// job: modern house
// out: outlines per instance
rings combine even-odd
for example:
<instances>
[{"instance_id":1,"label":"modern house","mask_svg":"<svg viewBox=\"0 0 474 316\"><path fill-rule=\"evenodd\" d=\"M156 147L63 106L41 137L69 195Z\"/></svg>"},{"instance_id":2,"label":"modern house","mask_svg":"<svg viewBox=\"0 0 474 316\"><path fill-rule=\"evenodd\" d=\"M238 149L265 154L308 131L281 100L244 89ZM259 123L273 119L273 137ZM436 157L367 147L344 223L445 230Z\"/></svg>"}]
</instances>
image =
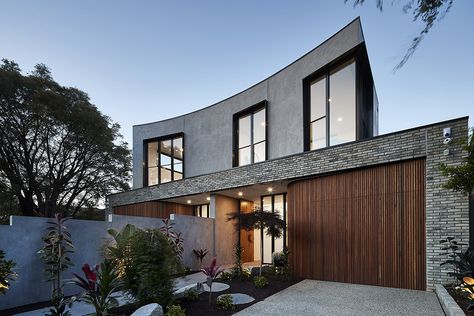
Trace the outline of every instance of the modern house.
<instances>
[{"instance_id":1,"label":"modern house","mask_svg":"<svg viewBox=\"0 0 474 316\"><path fill-rule=\"evenodd\" d=\"M221 263L232 263L233 243L239 240L244 250L245 262L260 259L259 246L262 241L264 248L263 262L271 262L271 253L289 247L291 264L296 275L305 278L415 289L429 289L448 278L440 266L439 240L449 235L467 243L469 236L468 197L444 189L442 185L446 179L439 171L439 164L457 165L466 155L458 141L468 137L468 117L460 118L378 136L378 103L360 20L356 19L313 50L268 78L233 96L197 111L166 120L133 126L133 190L109 196L109 205L114 214L167 218L171 213L214 218L214 251ZM282 238L265 237L261 241L258 232L237 231L226 215L232 211L248 212L257 206L278 213L287 223L287 230Z\"/></svg>"}]
</instances>

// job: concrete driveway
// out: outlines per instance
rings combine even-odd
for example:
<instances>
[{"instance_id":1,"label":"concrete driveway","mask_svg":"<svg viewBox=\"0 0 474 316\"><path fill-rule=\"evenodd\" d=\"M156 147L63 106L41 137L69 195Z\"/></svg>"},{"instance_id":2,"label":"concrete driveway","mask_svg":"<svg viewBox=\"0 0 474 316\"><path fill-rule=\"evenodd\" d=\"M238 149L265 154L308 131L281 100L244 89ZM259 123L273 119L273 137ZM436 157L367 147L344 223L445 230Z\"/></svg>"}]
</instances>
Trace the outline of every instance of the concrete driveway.
<instances>
[{"instance_id":1,"label":"concrete driveway","mask_svg":"<svg viewBox=\"0 0 474 316\"><path fill-rule=\"evenodd\" d=\"M236 314L240 316L249 315L354 315L420 315L441 316L445 315L434 292L419 291L351 284L309 280L305 280L247 308Z\"/></svg>"}]
</instances>

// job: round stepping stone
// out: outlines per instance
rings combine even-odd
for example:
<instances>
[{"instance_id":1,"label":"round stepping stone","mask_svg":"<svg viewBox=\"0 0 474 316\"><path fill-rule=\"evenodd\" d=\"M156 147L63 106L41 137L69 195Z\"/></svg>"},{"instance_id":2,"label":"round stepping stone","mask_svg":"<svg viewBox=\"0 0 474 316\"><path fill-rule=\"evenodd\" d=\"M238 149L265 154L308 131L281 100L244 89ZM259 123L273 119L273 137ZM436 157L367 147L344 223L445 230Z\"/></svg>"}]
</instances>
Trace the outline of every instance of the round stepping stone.
<instances>
[{"instance_id":1,"label":"round stepping stone","mask_svg":"<svg viewBox=\"0 0 474 316\"><path fill-rule=\"evenodd\" d=\"M230 288L230 287L228 284L216 282L213 282L212 285L211 292L219 292L224 291ZM205 292L209 292L209 288L207 284L203 284L203 289Z\"/></svg>"},{"instance_id":2,"label":"round stepping stone","mask_svg":"<svg viewBox=\"0 0 474 316\"><path fill-rule=\"evenodd\" d=\"M226 295L230 295L232 298L234 306L235 305L243 304L247 304L253 302L255 299L252 297L246 294L238 293L234 293L230 294L223 294ZM224 295L220 295L218 298L222 296Z\"/></svg>"}]
</instances>

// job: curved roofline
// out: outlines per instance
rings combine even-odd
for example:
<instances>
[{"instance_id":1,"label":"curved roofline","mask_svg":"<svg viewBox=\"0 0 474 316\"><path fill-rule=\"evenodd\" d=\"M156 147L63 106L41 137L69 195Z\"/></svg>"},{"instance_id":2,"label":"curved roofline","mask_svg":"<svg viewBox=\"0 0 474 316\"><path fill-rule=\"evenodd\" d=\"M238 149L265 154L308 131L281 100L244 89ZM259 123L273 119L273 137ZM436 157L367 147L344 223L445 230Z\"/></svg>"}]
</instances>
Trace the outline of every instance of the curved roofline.
<instances>
[{"instance_id":1,"label":"curved roofline","mask_svg":"<svg viewBox=\"0 0 474 316\"><path fill-rule=\"evenodd\" d=\"M149 125L167 121L186 116L209 108L217 105L241 94L268 80L291 66L305 57L317 49L336 36L350 25L355 22L360 20L360 16L358 16L343 27L331 36L315 47L303 55L286 66L277 71L271 75L247 88L228 97L212 104L196 110L183 114L173 117L161 120L145 123L132 125L132 127ZM360 26L362 38L362 42L365 42L365 39L362 28Z\"/></svg>"}]
</instances>

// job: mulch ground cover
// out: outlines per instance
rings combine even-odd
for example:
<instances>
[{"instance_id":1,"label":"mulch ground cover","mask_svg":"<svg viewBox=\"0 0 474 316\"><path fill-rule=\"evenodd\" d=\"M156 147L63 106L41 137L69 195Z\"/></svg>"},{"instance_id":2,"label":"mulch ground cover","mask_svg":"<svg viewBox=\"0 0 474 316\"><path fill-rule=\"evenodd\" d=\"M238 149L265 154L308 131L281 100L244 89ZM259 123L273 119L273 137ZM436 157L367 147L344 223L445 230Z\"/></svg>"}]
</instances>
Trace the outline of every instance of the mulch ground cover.
<instances>
[{"instance_id":1,"label":"mulch ground cover","mask_svg":"<svg viewBox=\"0 0 474 316\"><path fill-rule=\"evenodd\" d=\"M279 276L265 276L269 282L269 285L261 289L256 288L252 279L243 280L241 281L237 279L229 281L216 280L216 282L225 283L231 287L224 291L212 293L212 304L209 306L209 293L205 292L199 295L199 299L196 301L189 301L183 298L174 303L178 304L186 310L186 315L191 316L204 316L214 315L218 316L225 315L231 315L276 293L294 284L298 283L301 279L284 280ZM236 305L234 310L229 311L221 310L216 307L216 300L219 295L233 293L240 293L249 295L256 300L248 304ZM114 315L129 315L140 306L124 306L114 310Z\"/></svg>"},{"instance_id":2,"label":"mulch ground cover","mask_svg":"<svg viewBox=\"0 0 474 316\"><path fill-rule=\"evenodd\" d=\"M212 293L212 304L209 306L209 293L205 292L199 295L198 301L189 301L183 298L174 303L178 304L186 310L186 315L192 316L217 315L215 316L226 315L231 315L276 293L294 284L298 283L302 279L295 279L285 280L280 276L266 275L269 285L261 289L257 288L253 282L253 278L241 280L236 279L229 281L216 280L216 282L229 284L230 288L221 292ZM247 294L256 300L248 304L235 305L235 309L230 311L221 310L216 307L216 300L219 295L237 293ZM0 315L14 315L19 313L33 310L49 306L51 302L43 302L1 311ZM112 311L112 315L121 316L127 316L132 314L141 305L128 305L117 308Z\"/></svg>"},{"instance_id":3,"label":"mulch ground cover","mask_svg":"<svg viewBox=\"0 0 474 316\"><path fill-rule=\"evenodd\" d=\"M238 280L226 281L217 281L230 285L230 288L222 292L212 293L212 303L209 307L209 292L202 293L199 297L199 301L192 302L186 301L184 298L178 303L186 310L186 314L191 316L212 315L231 315L272 295L300 281L295 279L287 281L284 280L280 277L272 276L267 276L269 283L269 285L261 289L255 287L252 280L246 280L242 281ZM256 300L248 304L236 305L234 310L228 311L217 309L216 304L216 300L219 295L226 294L230 294L233 293L241 293L249 295Z\"/></svg>"}]
</instances>

